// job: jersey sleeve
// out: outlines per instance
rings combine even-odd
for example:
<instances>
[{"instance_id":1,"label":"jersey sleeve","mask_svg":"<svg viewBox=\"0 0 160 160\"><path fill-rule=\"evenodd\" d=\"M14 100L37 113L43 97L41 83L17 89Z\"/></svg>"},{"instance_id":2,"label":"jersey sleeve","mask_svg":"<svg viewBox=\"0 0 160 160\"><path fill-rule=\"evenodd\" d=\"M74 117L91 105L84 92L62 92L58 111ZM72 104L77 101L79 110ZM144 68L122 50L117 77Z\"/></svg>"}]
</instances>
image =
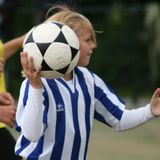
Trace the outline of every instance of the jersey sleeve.
<instances>
[{"instance_id":1,"label":"jersey sleeve","mask_svg":"<svg viewBox=\"0 0 160 160\"><path fill-rule=\"evenodd\" d=\"M95 113L94 115L96 119L114 128L118 131L123 131L128 129L133 128L142 124L152 118L153 116L150 109L150 105L147 105L143 107L141 107L137 109L130 109L132 110L125 109L125 104L113 90L107 85L97 76L95 74L95 100L96 98L95 105Z\"/></svg>"},{"instance_id":2,"label":"jersey sleeve","mask_svg":"<svg viewBox=\"0 0 160 160\"><path fill-rule=\"evenodd\" d=\"M94 115L96 119L110 126L115 127L117 123L121 120L122 115L125 108L125 104L123 100L119 97L117 95L109 85L108 85L96 75L94 75L95 83L94 81L95 99L95 113Z\"/></svg>"},{"instance_id":3,"label":"jersey sleeve","mask_svg":"<svg viewBox=\"0 0 160 160\"><path fill-rule=\"evenodd\" d=\"M126 109L123 114L119 124L116 126L116 130L121 131L128 130L128 129L136 127L140 125L153 118L154 117L152 113L151 114L150 104L147 104L146 106L135 109L128 110Z\"/></svg>"},{"instance_id":4,"label":"jersey sleeve","mask_svg":"<svg viewBox=\"0 0 160 160\"><path fill-rule=\"evenodd\" d=\"M42 136L45 129L47 125L46 114L45 116L46 110L46 104L44 100L44 89L35 89L30 85L28 80L25 80L22 84L20 92L20 94L17 108L16 119L16 129L24 135L28 140L32 141L36 141Z\"/></svg>"}]
</instances>

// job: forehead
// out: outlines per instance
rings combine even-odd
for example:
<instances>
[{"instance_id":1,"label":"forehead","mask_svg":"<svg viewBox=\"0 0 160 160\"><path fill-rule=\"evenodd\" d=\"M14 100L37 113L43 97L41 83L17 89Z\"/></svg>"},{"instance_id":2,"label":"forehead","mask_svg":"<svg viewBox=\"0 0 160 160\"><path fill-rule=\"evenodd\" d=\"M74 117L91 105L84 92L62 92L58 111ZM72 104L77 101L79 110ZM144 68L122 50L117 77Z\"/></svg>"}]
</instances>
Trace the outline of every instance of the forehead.
<instances>
[{"instance_id":1,"label":"forehead","mask_svg":"<svg viewBox=\"0 0 160 160\"><path fill-rule=\"evenodd\" d=\"M92 36L91 35L91 29L88 27L82 27L78 32L77 30L77 36L80 38L84 38Z\"/></svg>"}]
</instances>

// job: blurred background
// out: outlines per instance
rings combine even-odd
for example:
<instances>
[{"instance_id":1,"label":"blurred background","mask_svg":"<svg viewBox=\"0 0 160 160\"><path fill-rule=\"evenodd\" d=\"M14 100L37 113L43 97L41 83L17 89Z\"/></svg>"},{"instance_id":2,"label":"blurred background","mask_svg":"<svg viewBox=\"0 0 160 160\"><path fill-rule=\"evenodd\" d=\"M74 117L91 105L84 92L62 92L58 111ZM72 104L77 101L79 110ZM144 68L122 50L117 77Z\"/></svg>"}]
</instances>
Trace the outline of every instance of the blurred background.
<instances>
[{"instance_id":1,"label":"blurred background","mask_svg":"<svg viewBox=\"0 0 160 160\"><path fill-rule=\"evenodd\" d=\"M159 72L160 68L160 63L158 63L160 58L160 6L159 1L139 0L104 0L102 1L96 0L29 0L25 1L17 0L0 0L0 27L1 37L4 42L25 33L35 25L44 21L46 12L51 5L58 2L64 2L71 6L73 6L90 19L93 24L96 31L102 31L102 33L97 33L97 37L98 47L93 54L90 65L88 67L94 72L104 79L110 85L123 97L130 97L134 103L138 103L139 97L151 96L154 89L159 86L160 80L160 76ZM20 72L21 72L21 68L19 58L19 51L14 56L7 61L6 70L7 88L16 98L18 97L19 89L22 80Z\"/></svg>"},{"instance_id":2,"label":"blurred background","mask_svg":"<svg viewBox=\"0 0 160 160\"><path fill-rule=\"evenodd\" d=\"M46 12L51 5L58 2L64 2L76 8L91 20L97 33L97 38L98 46L95 50L88 68L97 74L109 84L127 103L128 107L135 105L138 107L149 102L151 96L155 88L159 87L160 81L160 16L160 4L159 0L128 0L57 0L29 0L25 1L19 0L0 0L0 32L1 37L4 42L25 33L35 25L44 21ZM146 126L131 132L129 131L123 135L116 134L111 131L97 122L95 124L92 135L89 153L89 159L94 160L98 159L103 160L107 159L112 160L133 160L151 160L159 159L160 154L158 150L160 147L160 138L159 134L160 128L157 122L159 120L154 120ZM18 98L20 85L22 80L21 73L21 68L18 51L14 56L7 61L6 68L6 81L8 89L16 99Z\"/></svg>"}]
</instances>

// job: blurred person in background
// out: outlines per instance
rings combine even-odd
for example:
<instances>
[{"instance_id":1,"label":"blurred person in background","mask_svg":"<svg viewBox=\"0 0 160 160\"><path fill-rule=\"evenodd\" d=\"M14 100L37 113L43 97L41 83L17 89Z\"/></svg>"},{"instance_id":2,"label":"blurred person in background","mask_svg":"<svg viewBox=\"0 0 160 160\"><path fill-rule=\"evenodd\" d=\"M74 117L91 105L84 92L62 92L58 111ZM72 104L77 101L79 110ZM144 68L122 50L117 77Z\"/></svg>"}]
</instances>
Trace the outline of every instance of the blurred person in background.
<instances>
[{"instance_id":1,"label":"blurred person in background","mask_svg":"<svg viewBox=\"0 0 160 160\"><path fill-rule=\"evenodd\" d=\"M4 72L5 61L20 48L21 48L23 41L23 36L21 36L19 37L14 39L3 44L3 43L0 39L0 123L0 159L5 160L21 160L21 157L16 155L15 155L14 151L15 143L15 139L7 128L7 124L8 125L11 127L13 127L15 123L16 106L15 103L14 99L11 94L6 91L4 75L3 70Z\"/></svg>"},{"instance_id":2,"label":"blurred person in background","mask_svg":"<svg viewBox=\"0 0 160 160\"><path fill-rule=\"evenodd\" d=\"M4 124L2 124L3 122L4 123L10 126L10 127L14 127L13 126L15 122L15 118L16 108L14 100L10 93L6 92L4 93L0 93L0 122L1 122L0 125L3 128L2 126L4 126Z\"/></svg>"}]
</instances>

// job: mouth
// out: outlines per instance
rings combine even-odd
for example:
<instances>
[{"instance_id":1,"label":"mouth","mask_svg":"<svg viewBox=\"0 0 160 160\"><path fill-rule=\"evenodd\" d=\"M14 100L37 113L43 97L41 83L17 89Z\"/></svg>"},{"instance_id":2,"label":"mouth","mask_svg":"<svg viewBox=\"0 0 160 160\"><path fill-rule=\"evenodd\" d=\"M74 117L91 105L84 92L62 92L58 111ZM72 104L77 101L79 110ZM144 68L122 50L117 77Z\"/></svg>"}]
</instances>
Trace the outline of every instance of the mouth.
<instances>
[{"instance_id":1,"label":"mouth","mask_svg":"<svg viewBox=\"0 0 160 160\"><path fill-rule=\"evenodd\" d=\"M89 57L92 53L92 51L88 53Z\"/></svg>"}]
</instances>

